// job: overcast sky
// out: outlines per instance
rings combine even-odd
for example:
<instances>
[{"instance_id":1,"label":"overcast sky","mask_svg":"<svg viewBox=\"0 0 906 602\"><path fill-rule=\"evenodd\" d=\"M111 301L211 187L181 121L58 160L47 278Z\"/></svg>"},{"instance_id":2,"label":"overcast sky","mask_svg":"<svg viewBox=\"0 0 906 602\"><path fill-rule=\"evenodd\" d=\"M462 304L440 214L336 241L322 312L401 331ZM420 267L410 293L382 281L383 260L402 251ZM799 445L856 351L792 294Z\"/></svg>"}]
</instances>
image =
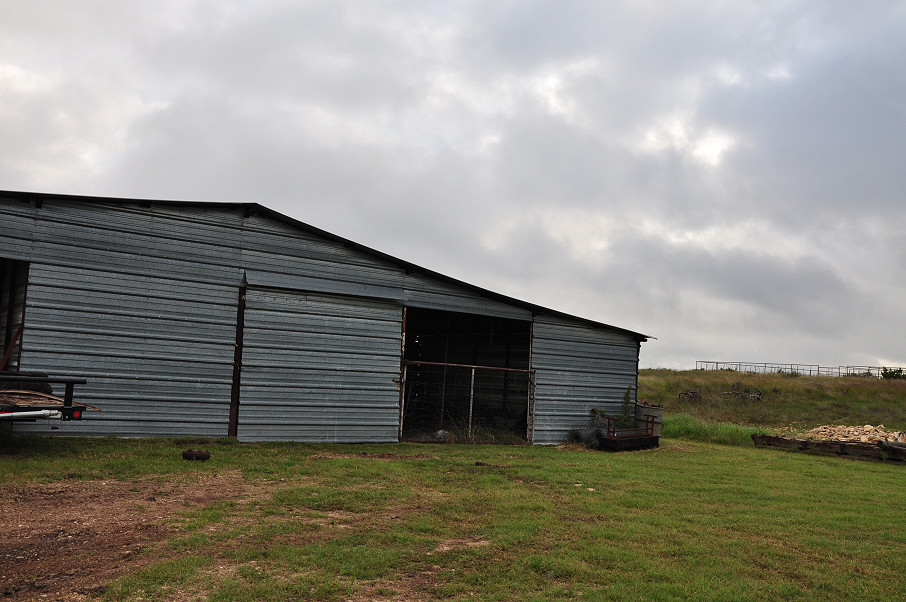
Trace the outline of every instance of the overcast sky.
<instances>
[{"instance_id":1,"label":"overcast sky","mask_svg":"<svg viewBox=\"0 0 906 602\"><path fill-rule=\"evenodd\" d=\"M642 367L694 368L696 359L906 367L906 2L890 2L498 1L142 1L0 0L0 189L161 199L259 202L302 221L436 271L521 299L658 337L642 346Z\"/></svg>"}]
</instances>

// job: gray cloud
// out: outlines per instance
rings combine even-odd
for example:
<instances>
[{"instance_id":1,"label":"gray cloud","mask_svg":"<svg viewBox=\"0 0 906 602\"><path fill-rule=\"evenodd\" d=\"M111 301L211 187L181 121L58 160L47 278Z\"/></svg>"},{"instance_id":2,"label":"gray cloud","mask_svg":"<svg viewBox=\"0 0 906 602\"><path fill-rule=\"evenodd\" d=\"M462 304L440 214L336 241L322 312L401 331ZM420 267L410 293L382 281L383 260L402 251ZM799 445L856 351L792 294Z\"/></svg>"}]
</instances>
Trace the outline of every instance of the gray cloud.
<instances>
[{"instance_id":1,"label":"gray cloud","mask_svg":"<svg viewBox=\"0 0 906 602\"><path fill-rule=\"evenodd\" d=\"M898 2L719 5L691 1L662 4L533 1L514 3L452 2L186 2L6 3L0 10L0 175L2 188L158 198L261 202L309 223L481 286L659 337L643 348L642 364L688 367L697 359L875 364L906 361L895 325L904 311L906 205L902 203L906 130L905 13Z\"/></svg>"}]
</instances>

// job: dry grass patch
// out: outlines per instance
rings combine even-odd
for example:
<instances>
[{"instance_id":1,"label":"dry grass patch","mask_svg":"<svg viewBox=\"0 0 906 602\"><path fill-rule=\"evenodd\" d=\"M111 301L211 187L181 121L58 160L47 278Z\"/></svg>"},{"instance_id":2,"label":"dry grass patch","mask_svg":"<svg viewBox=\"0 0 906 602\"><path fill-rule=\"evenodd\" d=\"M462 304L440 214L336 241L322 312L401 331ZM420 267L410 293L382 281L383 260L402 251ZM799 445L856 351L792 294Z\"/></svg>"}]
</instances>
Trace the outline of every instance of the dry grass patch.
<instances>
[{"instance_id":1,"label":"dry grass patch","mask_svg":"<svg viewBox=\"0 0 906 602\"><path fill-rule=\"evenodd\" d=\"M466 538L450 539L438 542L434 549L435 552L446 552L452 550L471 548L482 547L490 545L490 540L474 537L472 538Z\"/></svg>"}]
</instances>

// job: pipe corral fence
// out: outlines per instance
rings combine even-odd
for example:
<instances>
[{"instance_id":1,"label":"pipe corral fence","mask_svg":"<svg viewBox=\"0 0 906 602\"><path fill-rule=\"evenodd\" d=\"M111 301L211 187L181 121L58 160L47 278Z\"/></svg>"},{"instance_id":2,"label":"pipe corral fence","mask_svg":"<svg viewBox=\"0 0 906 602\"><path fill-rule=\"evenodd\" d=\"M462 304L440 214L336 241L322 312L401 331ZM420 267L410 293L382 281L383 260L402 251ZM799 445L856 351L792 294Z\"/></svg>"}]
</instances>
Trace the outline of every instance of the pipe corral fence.
<instances>
[{"instance_id":1,"label":"pipe corral fence","mask_svg":"<svg viewBox=\"0 0 906 602\"><path fill-rule=\"evenodd\" d=\"M882 378L886 372L906 373L906 368L894 367L860 366L840 366L832 367L808 364L787 363L726 362L708 361L696 361L696 370L730 370L740 372L760 373L795 374L806 376L854 376Z\"/></svg>"},{"instance_id":2,"label":"pipe corral fence","mask_svg":"<svg viewBox=\"0 0 906 602\"><path fill-rule=\"evenodd\" d=\"M497 431L506 431L525 440L530 440L533 425L534 387L535 370L464 364L423 361L406 361L402 385L404 393L401 411L401 437L405 439L419 439L429 432L442 432L451 428L463 430L467 440L471 440L476 428L490 428Z\"/></svg>"}]
</instances>

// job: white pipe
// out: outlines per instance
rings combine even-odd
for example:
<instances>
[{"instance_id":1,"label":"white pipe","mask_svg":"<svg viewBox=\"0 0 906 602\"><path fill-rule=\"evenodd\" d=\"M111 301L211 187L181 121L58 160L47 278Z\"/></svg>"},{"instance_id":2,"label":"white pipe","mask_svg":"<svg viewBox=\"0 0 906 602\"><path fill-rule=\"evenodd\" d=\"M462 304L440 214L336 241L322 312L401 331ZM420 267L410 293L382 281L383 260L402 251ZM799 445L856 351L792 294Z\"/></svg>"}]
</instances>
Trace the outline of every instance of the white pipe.
<instances>
[{"instance_id":1,"label":"white pipe","mask_svg":"<svg viewBox=\"0 0 906 602\"><path fill-rule=\"evenodd\" d=\"M62 418L62 413L57 410L46 410L38 410L15 412L0 412L0 420L6 419L9 420L13 420L23 418L53 418L55 419Z\"/></svg>"}]
</instances>

